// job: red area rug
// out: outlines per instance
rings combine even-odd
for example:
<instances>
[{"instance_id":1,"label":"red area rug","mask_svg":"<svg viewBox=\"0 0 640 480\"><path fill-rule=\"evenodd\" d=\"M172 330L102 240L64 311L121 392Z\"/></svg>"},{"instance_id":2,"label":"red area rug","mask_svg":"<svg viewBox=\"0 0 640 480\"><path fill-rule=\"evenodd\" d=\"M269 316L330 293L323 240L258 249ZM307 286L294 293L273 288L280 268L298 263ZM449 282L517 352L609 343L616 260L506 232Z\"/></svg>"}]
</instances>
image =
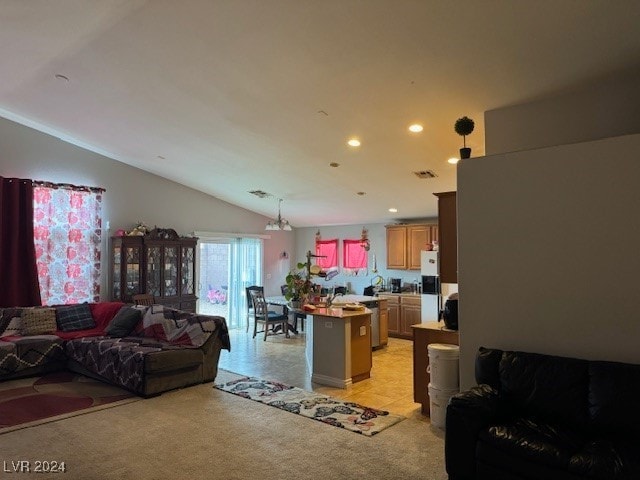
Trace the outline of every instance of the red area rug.
<instances>
[{"instance_id":1,"label":"red area rug","mask_svg":"<svg viewBox=\"0 0 640 480\"><path fill-rule=\"evenodd\" d=\"M12 380L0 383L0 434L18 429L32 426L94 411L140 400L141 398L125 390L84 376L69 372L54 372L43 376Z\"/></svg>"}]
</instances>

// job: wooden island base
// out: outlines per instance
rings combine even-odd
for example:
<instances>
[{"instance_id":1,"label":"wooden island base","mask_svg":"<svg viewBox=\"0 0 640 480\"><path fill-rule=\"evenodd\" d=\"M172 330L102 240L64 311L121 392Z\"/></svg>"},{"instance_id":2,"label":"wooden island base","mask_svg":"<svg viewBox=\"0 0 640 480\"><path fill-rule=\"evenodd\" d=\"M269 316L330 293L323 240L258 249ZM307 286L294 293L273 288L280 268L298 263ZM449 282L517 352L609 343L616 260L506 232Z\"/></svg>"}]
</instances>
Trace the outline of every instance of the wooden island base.
<instances>
[{"instance_id":1,"label":"wooden island base","mask_svg":"<svg viewBox=\"0 0 640 480\"><path fill-rule=\"evenodd\" d=\"M311 375L311 382L339 388L346 388L356 382L369 378L372 365L371 338L371 311L367 309L355 311L350 311L339 308L320 308L307 315L307 334L305 352L307 367Z\"/></svg>"}]
</instances>

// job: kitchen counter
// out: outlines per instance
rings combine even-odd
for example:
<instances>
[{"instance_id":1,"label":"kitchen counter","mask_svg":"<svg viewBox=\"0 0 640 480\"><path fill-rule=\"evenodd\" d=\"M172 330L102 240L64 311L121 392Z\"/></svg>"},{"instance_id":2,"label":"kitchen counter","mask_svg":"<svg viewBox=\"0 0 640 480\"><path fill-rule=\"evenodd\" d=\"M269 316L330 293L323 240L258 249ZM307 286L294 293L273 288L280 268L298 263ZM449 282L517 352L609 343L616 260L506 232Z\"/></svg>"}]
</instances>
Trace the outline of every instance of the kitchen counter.
<instances>
[{"instance_id":1,"label":"kitchen counter","mask_svg":"<svg viewBox=\"0 0 640 480\"><path fill-rule=\"evenodd\" d=\"M403 292L399 293L383 292L379 292L379 296L390 296L411 297L420 297L421 293Z\"/></svg>"},{"instance_id":2,"label":"kitchen counter","mask_svg":"<svg viewBox=\"0 0 640 480\"><path fill-rule=\"evenodd\" d=\"M369 378L372 365L371 340L371 310L366 308L361 310L347 310L335 307L328 307L306 312L308 325L306 329L305 358L312 382L340 388L346 388L356 382Z\"/></svg>"}]
</instances>

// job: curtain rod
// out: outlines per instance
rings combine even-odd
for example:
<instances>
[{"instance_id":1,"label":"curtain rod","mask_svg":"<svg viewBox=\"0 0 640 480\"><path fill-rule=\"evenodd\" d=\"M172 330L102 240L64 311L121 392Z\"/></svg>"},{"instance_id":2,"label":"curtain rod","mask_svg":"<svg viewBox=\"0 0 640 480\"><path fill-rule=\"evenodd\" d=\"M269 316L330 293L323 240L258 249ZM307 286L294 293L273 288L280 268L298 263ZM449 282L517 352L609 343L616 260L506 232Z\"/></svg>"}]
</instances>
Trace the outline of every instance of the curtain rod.
<instances>
[{"instance_id":1,"label":"curtain rod","mask_svg":"<svg viewBox=\"0 0 640 480\"><path fill-rule=\"evenodd\" d=\"M76 191L82 191L96 193L101 193L105 192L105 189L100 187L80 186L75 185L67 183L56 183L45 181L32 180L32 184L35 186L39 186L51 188L56 189L66 189Z\"/></svg>"}]
</instances>

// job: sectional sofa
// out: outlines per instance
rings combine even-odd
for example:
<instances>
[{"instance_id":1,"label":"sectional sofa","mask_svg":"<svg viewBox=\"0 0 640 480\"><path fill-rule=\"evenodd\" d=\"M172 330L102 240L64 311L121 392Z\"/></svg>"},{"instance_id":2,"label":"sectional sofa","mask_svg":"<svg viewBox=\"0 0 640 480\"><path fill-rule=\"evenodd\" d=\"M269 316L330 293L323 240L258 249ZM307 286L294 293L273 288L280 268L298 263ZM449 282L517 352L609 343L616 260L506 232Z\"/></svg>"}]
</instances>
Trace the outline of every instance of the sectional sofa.
<instances>
[{"instance_id":1,"label":"sectional sofa","mask_svg":"<svg viewBox=\"0 0 640 480\"><path fill-rule=\"evenodd\" d=\"M0 309L0 381L67 369L119 386L145 397L157 395L168 390L214 380L217 374L218 362L222 348L230 350L228 331L224 317L193 314L158 305L137 307L118 302L100 302L88 304Z\"/></svg>"}]
</instances>

